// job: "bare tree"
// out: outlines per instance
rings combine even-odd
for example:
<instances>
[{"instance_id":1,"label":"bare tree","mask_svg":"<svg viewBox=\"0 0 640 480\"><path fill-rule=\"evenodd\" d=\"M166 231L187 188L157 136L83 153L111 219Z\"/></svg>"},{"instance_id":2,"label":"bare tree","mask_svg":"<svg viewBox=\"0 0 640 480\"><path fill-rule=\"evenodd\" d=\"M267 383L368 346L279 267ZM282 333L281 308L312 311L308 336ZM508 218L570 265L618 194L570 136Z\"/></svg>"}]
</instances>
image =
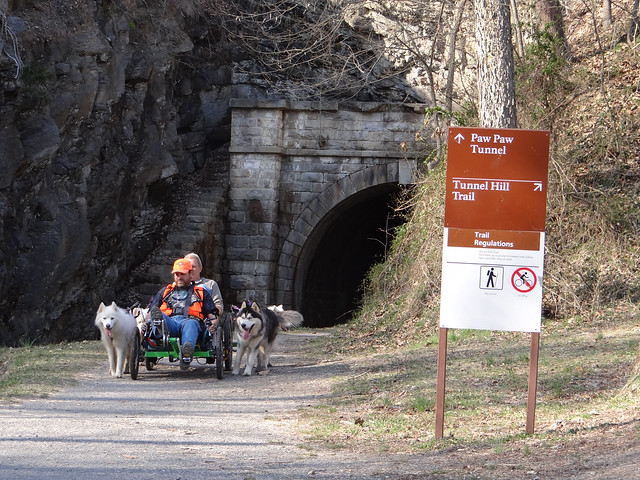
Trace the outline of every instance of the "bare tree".
<instances>
[{"instance_id":1,"label":"bare tree","mask_svg":"<svg viewBox=\"0 0 640 480\"><path fill-rule=\"evenodd\" d=\"M606 29L612 25L612 9L611 0L603 0L601 10L601 16L602 24Z\"/></svg>"},{"instance_id":2,"label":"bare tree","mask_svg":"<svg viewBox=\"0 0 640 480\"><path fill-rule=\"evenodd\" d=\"M453 114L454 81L455 77L457 58L457 41L463 18L466 0L458 0L455 11L453 23L449 31L448 36L447 67L447 77L444 90L445 94L444 107L443 111L438 108L433 109L434 115L427 117L423 128L434 131L433 138L435 145L431 158L427 165L430 170L436 167L444 157L444 151L446 144L446 138L447 128L451 123L451 118ZM434 94L433 102L434 108L438 105L436 98Z\"/></svg>"},{"instance_id":3,"label":"bare tree","mask_svg":"<svg viewBox=\"0 0 640 480\"><path fill-rule=\"evenodd\" d=\"M455 77L448 78L445 90L443 74L449 64L456 66L454 58L446 59L447 42L455 39L461 23L464 4L454 0L438 0L434 2L407 0L402 2L347 0L226 0L228 4L227 29L232 39L246 55L245 59L237 59L236 71L244 72L251 81L260 81L272 91L286 92L288 96L300 98L325 98L390 99L378 92L393 92L393 101L419 101L436 106L455 101L452 85ZM460 9L459 14L454 12L458 4Z\"/></svg>"},{"instance_id":4,"label":"bare tree","mask_svg":"<svg viewBox=\"0 0 640 480\"><path fill-rule=\"evenodd\" d=\"M246 72L255 78L259 77L271 88L281 88L294 97L309 98L319 95L331 97L355 97L372 84L383 82L386 74L392 74L384 58L384 44L382 38L371 28L366 18L358 15L359 2L348 0L344 2L330 2L323 0L228 0L228 11L226 25L231 38L241 46L247 57L246 65L239 61L237 65L239 70L246 66ZM345 16L354 18L353 27L344 22ZM281 84L289 80L289 85Z\"/></svg>"},{"instance_id":5,"label":"bare tree","mask_svg":"<svg viewBox=\"0 0 640 480\"><path fill-rule=\"evenodd\" d=\"M635 42L636 39L640 33L640 22L638 14L639 14L639 0L635 0L632 7L630 23L628 32L627 37L628 42L631 43Z\"/></svg>"},{"instance_id":6,"label":"bare tree","mask_svg":"<svg viewBox=\"0 0 640 480\"><path fill-rule=\"evenodd\" d=\"M511 35L510 10L509 4L501 0L477 0L475 4L476 16L476 40L478 56L478 85L480 116L481 126L492 128L517 128L513 51Z\"/></svg>"},{"instance_id":7,"label":"bare tree","mask_svg":"<svg viewBox=\"0 0 640 480\"><path fill-rule=\"evenodd\" d=\"M518 54L521 58L524 54L524 43L521 23L519 19L519 15L516 3L516 0L510 0L511 9L511 13L513 17L514 23L513 27L515 31L516 45Z\"/></svg>"},{"instance_id":8,"label":"bare tree","mask_svg":"<svg viewBox=\"0 0 640 480\"><path fill-rule=\"evenodd\" d=\"M559 54L564 58L569 60L571 56L568 43L565 32L564 25L564 20L562 12L562 6L559 0L537 0L535 4L535 8L540 20L540 26L542 30L546 29L561 41L557 44L561 46Z\"/></svg>"},{"instance_id":9,"label":"bare tree","mask_svg":"<svg viewBox=\"0 0 640 480\"><path fill-rule=\"evenodd\" d=\"M450 30L449 35L448 68L447 82L445 88L445 96L446 100L445 107L446 111L451 112L453 107L453 91L456 61L456 44L462 21L466 0L459 0L456 7L454 23Z\"/></svg>"},{"instance_id":10,"label":"bare tree","mask_svg":"<svg viewBox=\"0 0 640 480\"><path fill-rule=\"evenodd\" d=\"M393 41L402 48L414 58L417 64L423 68L428 79L431 103L434 107L438 105L437 86L433 74L436 69L435 63L437 58L441 56L443 44L442 40L443 22L443 18L445 6L445 2L441 1L437 9L437 17L431 29L420 32L424 27L420 26L417 30L415 26L401 20L398 22L395 30L392 34ZM424 25L425 21L426 11L424 5L420 6L416 5L422 11L420 24ZM383 12L392 18L394 16L390 5L385 5ZM430 46L423 40L425 34L430 35L431 39Z\"/></svg>"}]
</instances>

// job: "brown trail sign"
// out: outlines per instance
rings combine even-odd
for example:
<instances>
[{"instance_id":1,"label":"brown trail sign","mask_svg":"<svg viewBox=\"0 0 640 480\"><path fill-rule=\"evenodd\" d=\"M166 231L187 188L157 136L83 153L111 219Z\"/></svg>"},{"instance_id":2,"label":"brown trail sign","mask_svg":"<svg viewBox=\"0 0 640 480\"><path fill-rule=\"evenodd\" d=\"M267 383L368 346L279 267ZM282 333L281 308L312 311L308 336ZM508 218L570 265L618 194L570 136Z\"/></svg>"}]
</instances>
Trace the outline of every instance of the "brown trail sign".
<instances>
[{"instance_id":1,"label":"brown trail sign","mask_svg":"<svg viewBox=\"0 0 640 480\"><path fill-rule=\"evenodd\" d=\"M532 332L532 348L530 360L529 399L527 431L533 433L539 334L540 330L549 143L549 132L509 129L449 128L440 320L440 346L438 356L438 370L436 410L436 438L442 438L444 415L444 388L446 381L446 333L448 328L483 329Z\"/></svg>"}]
</instances>

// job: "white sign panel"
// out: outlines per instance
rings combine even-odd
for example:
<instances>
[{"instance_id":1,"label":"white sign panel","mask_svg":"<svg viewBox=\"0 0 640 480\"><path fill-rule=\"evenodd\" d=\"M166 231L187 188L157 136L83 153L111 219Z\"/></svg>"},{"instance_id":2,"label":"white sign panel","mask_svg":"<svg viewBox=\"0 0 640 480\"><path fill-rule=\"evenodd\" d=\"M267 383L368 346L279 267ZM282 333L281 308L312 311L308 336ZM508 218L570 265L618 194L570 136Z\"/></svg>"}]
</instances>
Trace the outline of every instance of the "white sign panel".
<instances>
[{"instance_id":1,"label":"white sign panel","mask_svg":"<svg viewBox=\"0 0 640 480\"><path fill-rule=\"evenodd\" d=\"M535 250L527 249L517 249L518 243L511 248L512 242L505 240L473 240L477 247L456 246L462 243L450 240L450 229L459 234L453 229L445 228L444 232L441 295L440 328L476 329L533 332L541 332L542 281L544 253L544 233L540 232L530 233L537 237L538 243ZM495 236L505 232L473 232L471 236L482 235ZM504 246L508 248L491 248L492 245Z\"/></svg>"},{"instance_id":2,"label":"white sign panel","mask_svg":"<svg viewBox=\"0 0 640 480\"><path fill-rule=\"evenodd\" d=\"M456 328L540 332L541 325L542 286L549 142L549 132L512 129L489 129L470 127L449 127L440 320L440 328Z\"/></svg>"}]
</instances>

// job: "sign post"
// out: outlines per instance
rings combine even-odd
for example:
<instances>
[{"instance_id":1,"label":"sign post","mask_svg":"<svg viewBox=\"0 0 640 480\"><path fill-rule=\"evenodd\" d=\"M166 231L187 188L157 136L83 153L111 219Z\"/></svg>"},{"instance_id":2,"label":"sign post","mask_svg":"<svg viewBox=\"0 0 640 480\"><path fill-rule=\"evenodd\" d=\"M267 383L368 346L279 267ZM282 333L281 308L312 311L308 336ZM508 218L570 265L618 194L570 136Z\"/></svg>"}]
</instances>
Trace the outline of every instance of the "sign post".
<instances>
[{"instance_id":1,"label":"sign post","mask_svg":"<svg viewBox=\"0 0 640 480\"><path fill-rule=\"evenodd\" d=\"M443 438L446 347L446 330L450 328L481 329L532 332L527 423L527 432L533 432L541 312L549 142L549 131L449 127L440 318L440 341L444 337L444 353L439 347L436 412L436 438Z\"/></svg>"},{"instance_id":2,"label":"sign post","mask_svg":"<svg viewBox=\"0 0 640 480\"><path fill-rule=\"evenodd\" d=\"M532 333L530 353L530 364L528 382L527 409L526 432L529 434L533 434L535 430L535 408L536 404L537 382L538 365L539 349L540 333L536 332Z\"/></svg>"},{"instance_id":3,"label":"sign post","mask_svg":"<svg viewBox=\"0 0 640 480\"><path fill-rule=\"evenodd\" d=\"M436 406L436 438L442 438L444 430L444 412L445 396L446 374L447 337L448 329L446 328L440 328L439 331L438 356L437 365L437 383Z\"/></svg>"}]
</instances>

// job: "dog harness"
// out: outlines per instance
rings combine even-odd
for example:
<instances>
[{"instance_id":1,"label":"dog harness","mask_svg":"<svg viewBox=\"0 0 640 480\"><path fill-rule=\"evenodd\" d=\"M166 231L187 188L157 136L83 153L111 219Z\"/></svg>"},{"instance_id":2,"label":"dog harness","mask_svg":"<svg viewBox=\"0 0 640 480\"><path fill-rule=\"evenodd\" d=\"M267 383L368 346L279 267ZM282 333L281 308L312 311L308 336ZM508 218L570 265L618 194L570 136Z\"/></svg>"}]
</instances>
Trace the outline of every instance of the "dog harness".
<instances>
[{"instance_id":1,"label":"dog harness","mask_svg":"<svg viewBox=\"0 0 640 480\"><path fill-rule=\"evenodd\" d=\"M173 283L166 287L163 293L160 308L162 312L169 316L174 315L181 315L196 318L200 320L204 320L203 307L204 295L202 286L192 285L186 290L175 290L176 285ZM177 293L181 298L175 298Z\"/></svg>"}]
</instances>

